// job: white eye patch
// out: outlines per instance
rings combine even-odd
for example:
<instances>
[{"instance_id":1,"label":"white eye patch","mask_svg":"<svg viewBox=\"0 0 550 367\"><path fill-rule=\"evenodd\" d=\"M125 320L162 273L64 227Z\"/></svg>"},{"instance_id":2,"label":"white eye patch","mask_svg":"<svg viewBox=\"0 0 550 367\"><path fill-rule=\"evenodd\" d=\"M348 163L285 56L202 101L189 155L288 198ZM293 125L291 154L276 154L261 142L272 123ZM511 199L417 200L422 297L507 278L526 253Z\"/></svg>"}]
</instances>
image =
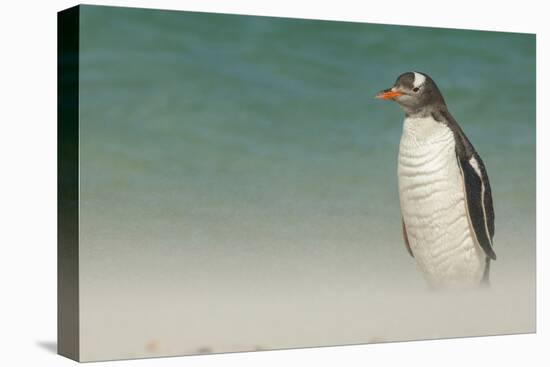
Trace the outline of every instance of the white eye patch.
<instances>
[{"instance_id":1,"label":"white eye patch","mask_svg":"<svg viewBox=\"0 0 550 367\"><path fill-rule=\"evenodd\" d=\"M414 76L413 87L416 88L417 88L423 85L426 79L426 77L420 73L414 72Z\"/></svg>"}]
</instances>

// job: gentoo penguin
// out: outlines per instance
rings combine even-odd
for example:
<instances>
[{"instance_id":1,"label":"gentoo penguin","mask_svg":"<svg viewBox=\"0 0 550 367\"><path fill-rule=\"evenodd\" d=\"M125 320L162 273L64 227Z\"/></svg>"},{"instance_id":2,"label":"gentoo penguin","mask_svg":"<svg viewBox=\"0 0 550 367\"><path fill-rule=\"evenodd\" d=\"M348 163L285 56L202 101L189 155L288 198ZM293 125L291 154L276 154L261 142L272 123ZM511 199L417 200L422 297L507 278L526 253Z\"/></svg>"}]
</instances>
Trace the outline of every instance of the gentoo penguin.
<instances>
[{"instance_id":1,"label":"gentoo penguin","mask_svg":"<svg viewBox=\"0 0 550 367\"><path fill-rule=\"evenodd\" d=\"M404 242L430 286L436 288L470 287L489 283L490 260L497 260L493 249L494 215L490 184L483 162L457 122L449 112L443 97L435 83L428 75L418 72L407 72L398 77L393 87L382 91L375 96L380 99L393 100L401 106L405 113L398 158L398 183Z\"/></svg>"}]
</instances>

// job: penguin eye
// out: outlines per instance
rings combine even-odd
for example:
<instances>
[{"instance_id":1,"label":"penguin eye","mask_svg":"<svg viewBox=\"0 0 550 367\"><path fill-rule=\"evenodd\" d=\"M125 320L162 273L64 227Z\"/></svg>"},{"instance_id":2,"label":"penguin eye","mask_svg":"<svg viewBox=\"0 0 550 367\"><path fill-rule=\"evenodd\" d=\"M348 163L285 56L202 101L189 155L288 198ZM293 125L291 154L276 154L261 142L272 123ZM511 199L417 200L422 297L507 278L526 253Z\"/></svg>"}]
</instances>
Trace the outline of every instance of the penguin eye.
<instances>
[{"instance_id":1,"label":"penguin eye","mask_svg":"<svg viewBox=\"0 0 550 367\"><path fill-rule=\"evenodd\" d=\"M419 91L419 87L417 87L413 88L414 93L415 92L418 92Z\"/></svg>"}]
</instances>

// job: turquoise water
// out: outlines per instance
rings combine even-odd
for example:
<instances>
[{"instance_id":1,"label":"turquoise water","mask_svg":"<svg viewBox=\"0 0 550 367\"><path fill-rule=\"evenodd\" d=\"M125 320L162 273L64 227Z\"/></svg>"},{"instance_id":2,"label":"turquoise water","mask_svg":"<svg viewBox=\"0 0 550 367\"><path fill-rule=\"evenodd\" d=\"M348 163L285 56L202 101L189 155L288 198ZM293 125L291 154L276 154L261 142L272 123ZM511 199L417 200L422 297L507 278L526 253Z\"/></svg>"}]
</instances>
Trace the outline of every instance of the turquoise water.
<instances>
[{"instance_id":1,"label":"turquoise water","mask_svg":"<svg viewBox=\"0 0 550 367\"><path fill-rule=\"evenodd\" d=\"M80 127L81 187L81 286L83 357L91 359L243 350L532 331L534 326L535 181L535 35L304 20L85 6L81 11ZM398 106L373 99L376 92L390 86L401 72L417 70L429 73L441 89L452 112L484 160L491 180L496 212L495 248L499 258L493 267L494 297L482 300L493 306L508 298L506 309L477 322L445 325L448 315L442 314L438 330L425 326L433 322L433 295L424 295L424 283L402 244L396 174L396 159L403 115ZM413 323L405 314L396 325L394 307L405 302L419 310ZM469 304L467 297L444 299L445 305Z\"/></svg>"}]
</instances>

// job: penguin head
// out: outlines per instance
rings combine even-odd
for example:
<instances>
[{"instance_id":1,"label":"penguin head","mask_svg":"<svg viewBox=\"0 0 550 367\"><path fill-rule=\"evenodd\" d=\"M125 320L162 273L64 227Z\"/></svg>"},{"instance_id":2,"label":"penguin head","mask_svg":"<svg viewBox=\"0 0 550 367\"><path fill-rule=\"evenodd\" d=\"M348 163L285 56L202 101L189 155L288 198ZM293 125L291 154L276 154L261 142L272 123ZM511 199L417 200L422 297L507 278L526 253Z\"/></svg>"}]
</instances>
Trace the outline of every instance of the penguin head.
<instances>
[{"instance_id":1,"label":"penguin head","mask_svg":"<svg viewBox=\"0 0 550 367\"><path fill-rule=\"evenodd\" d=\"M397 103L408 113L415 113L426 109L432 106L441 105L445 105L444 100L435 82L426 74L418 72L407 72L400 75L392 87L377 93L376 98L381 99L393 100Z\"/></svg>"}]
</instances>

